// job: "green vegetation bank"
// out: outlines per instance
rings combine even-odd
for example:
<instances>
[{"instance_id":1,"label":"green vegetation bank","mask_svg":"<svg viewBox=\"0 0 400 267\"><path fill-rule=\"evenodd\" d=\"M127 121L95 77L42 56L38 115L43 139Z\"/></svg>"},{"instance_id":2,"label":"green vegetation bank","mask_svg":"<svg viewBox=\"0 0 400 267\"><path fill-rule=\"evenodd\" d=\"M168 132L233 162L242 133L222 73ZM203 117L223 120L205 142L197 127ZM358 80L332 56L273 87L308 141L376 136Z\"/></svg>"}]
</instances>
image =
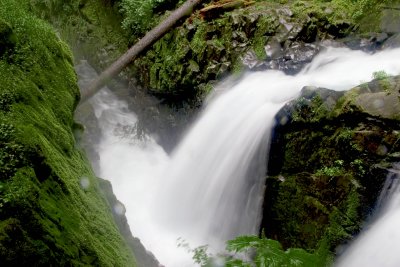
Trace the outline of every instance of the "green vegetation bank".
<instances>
[{"instance_id":1,"label":"green vegetation bank","mask_svg":"<svg viewBox=\"0 0 400 267\"><path fill-rule=\"evenodd\" d=\"M79 99L79 91L73 65L72 55L67 46L47 23L33 15L30 9L29 1L2 0L0 4L0 202L0 261L2 266L135 266L134 256L120 235L111 215L111 208L100 191L98 183L84 154L77 148L73 133L75 128L73 113Z\"/></svg>"}]
</instances>

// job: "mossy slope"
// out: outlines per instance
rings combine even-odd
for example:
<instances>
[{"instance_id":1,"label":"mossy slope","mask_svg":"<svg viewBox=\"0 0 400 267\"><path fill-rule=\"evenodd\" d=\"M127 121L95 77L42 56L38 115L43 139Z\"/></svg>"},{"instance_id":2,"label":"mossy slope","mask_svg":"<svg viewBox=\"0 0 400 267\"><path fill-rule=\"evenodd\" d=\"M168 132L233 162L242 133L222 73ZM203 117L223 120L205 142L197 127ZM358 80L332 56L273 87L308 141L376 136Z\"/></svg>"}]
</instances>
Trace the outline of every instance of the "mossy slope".
<instances>
[{"instance_id":1,"label":"mossy slope","mask_svg":"<svg viewBox=\"0 0 400 267\"><path fill-rule=\"evenodd\" d=\"M0 4L0 45L2 53L0 55L0 136L0 262L6 266L135 266L134 259L120 236L111 216L110 209L99 191L97 182L83 154L76 148L73 133L74 124L72 114L79 98L79 92L72 64L72 56L66 46L47 24L31 15L25 2L13 0L2 0Z\"/></svg>"},{"instance_id":2,"label":"mossy slope","mask_svg":"<svg viewBox=\"0 0 400 267\"><path fill-rule=\"evenodd\" d=\"M129 34L121 28L121 18L119 14L117 1L109 0L70 0L66 1L60 0L47 1L37 0L33 0L29 2L29 7L36 15L50 23L58 32L63 40L69 44L74 54L74 59L87 59L97 69L103 70L113 63L117 58L123 54L128 47Z\"/></svg>"}]
</instances>

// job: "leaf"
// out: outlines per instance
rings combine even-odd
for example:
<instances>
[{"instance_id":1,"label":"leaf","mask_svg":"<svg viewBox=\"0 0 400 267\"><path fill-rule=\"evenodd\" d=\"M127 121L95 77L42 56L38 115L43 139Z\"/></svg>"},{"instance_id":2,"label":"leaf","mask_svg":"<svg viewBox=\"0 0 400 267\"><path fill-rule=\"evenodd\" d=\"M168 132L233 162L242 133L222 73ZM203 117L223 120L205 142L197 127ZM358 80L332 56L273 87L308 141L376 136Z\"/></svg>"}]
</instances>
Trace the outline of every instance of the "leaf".
<instances>
[{"instance_id":1,"label":"leaf","mask_svg":"<svg viewBox=\"0 0 400 267\"><path fill-rule=\"evenodd\" d=\"M259 237L255 236L239 236L234 239L227 242L227 250L231 252L241 252L247 249L257 247L261 244L261 240Z\"/></svg>"}]
</instances>

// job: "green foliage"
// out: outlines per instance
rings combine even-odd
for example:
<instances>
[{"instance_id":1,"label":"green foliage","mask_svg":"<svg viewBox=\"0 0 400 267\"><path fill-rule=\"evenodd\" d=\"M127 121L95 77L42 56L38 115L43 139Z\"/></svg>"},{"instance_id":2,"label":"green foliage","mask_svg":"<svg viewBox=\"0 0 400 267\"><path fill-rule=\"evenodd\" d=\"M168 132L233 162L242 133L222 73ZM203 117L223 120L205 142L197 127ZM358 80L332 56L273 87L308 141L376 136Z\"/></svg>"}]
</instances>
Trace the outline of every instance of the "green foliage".
<instances>
[{"instance_id":1,"label":"green foliage","mask_svg":"<svg viewBox=\"0 0 400 267\"><path fill-rule=\"evenodd\" d=\"M4 123L4 122L0 124L0 174L1 180L6 180L12 177L19 168L27 164L26 153L27 155L26 149L19 143L15 139L15 128L12 124Z\"/></svg>"},{"instance_id":2,"label":"green foliage","mask_svg":"<svg viewBox=\"0 0 400 267\"><path fill-rule=\"evenodd\" d=\"M270 213L265 224L267 235L280 241L284 247L291 247L316 248L322 239L326 238L325 242L332 249L341 242L352 235L360 224L360 193L365 180L371 165L371 161L365 153L365 146L371 143L361 137L365 124L358 129L350 123L337 124L330 120L322 120L315 124L313 117L309 117L304 120L305 125L298 128L288 129L289 133L285 134L285 157L283 169L281 173L284 179L276 180L270 188L271 192L266 192L267 203L271 203ZM351 223L342 215L348 213ZM310 103L304 100L304 104ZM319 115L315 112L313 116Z\"/></svg>"},{"instance_id":3,"label":"green foliage","mask_svg":"<svg viewBox=\"0 0 400 267\"><path fill-rule=\"evenodd\" d=\"M244 11L240 9L225 13L219 17L209 20L205 20L195 14L181 26L177 27L160 39L146 54L134 62L140 81L148 87L154 93L174 99L202 99L208 92L212 83L226 75L231 71L240 72L242 68L240 57L246 48L245 46L257 48L261 56L265 55L264 47L267 34L271 34L278 24L276 16L273 16L270 7L270 3L263 3L262 10Z\"/></svg>"},{"instance_id":4,"label":"green foliage","mask_svg":"<svg viewBox=\"0 0 400 267\"><path fill-rule=\"evenodd\" d=\"M266 56L265 47L267 36L275 34L274 33L274 31L278 25L277 22L276 18L272 16L268 16L268 14L264 15L266 16L263 16L258 20L256 28L254 35L254 37L252 40L252 46L258 59L261 60L265 60L267 55Z\"/></svg>"},{"instance_id":5,"label":"green foliage","mask_svg":"<svg viewBox=\"0 0 400 267\"><path fill-rule=\"evenodd\" d=\"M380 10L385 4L389 4L393 1L391 0L353 0L353 6L355 7L352 8L353 14L353 18L357 20L359 20L369 14Z\"/></svg>"},{"instance_id":6,"label":"green foliage","mask_svg":"<svg viewBox=\"0 0 400 267\"><path fill-rule=\"evenodd\" d=\"M51 23L56 29L59 36L70 46L66 50L72 49L76 60L82 59L89 60L94 67L102 69L106 68L124 52L129 44L129 40L132 36L131 32L127 32L121 28L121 17L116 6L121 1L107 0L49 0L45 1L41 0L24 0L24 4L27 3L27 8L39 17Z\"/></svg>"},{"instance_id":7,"label":"green foliage","mask_svg":"<svg viewBox=\"0 0 400 267\"><path fill-rule=\"evenodd\" d=\"M388 151L397 151L397 131L387 124L383 125L353 105L352 109L347 109L356 98L365 91L361 87L356 87L343 95L336 102L340 109L333 109L316 121L317 112L309 98L301 98L292 104L294 109L303 111L296 114L297 121L301 120L301 123L289 125L282 130L283 134L282 149L284 156L283 167L279 174L274 172L277 177L268 177L267 182L266 203L267 209L264 225L267 236L279 240L284 247L316 248L323 240L331 252L340 244L352 238L359 230L364 218L368 215L376 199L377 190L382 184L385 174L380 171L381 166L386 166L395 159L387 156ZM394 82L398 78L389 78L385 72L375 72L374 76L375 80L367 85L375 92L382 89L382 81ZM315 101L316 106L321 101ZM394 119L392 125L397 125ZM378 151L383 148L383 152Z\"/></svg>"},{"instance_id":8,"label":"green foliage","mask_svg":"<svg viewBox=\"0 0 400 267\"><path fill-rule=\"evenodd\" d=\"M372 75L373 79L375 79L379 81L380 85L385 92L389 93L391 88L391 85L388 79L391 76L383 70L379 70L381 71L374 71Z\"/></svg>"},{"instance_id":9,"label":"green foliage","mask_svg":"<svg viewBox=\"0 0 400 267\"><path fill-rule=\"evenodd\" d=\"M124 19L122 23L122 28L132 30L133 33L138 34L146 31L152 23L153 7L157 0L143 0L145 1L137 0L122 0L120 4L120 11L123 15Z\"/></svg>"},{"instance_id":10,"label":"green foliage","mask_svg":"<svg viewBox=\"0 0 400 267\"><path fill-rule=\"evenodd\" d=\"M381 71L377 71L373 72L372 77L373 79L382 80L386 79L390 77L391 76L384 71L385 70L379 70Z\"/></svg>"},{"instance_id":11,"label":"green foliage","mask_svg":"<svg viewBox=\"0 0 400 267\"><path fill-rule=\"evenodd\" d=\"M143 34L154 26L158 23L158 19L154 13L155 8L160 5L166 2L171 2L167 0L121 0L120 5L120 11L123 16L122 27L126 30L128 30L139 37L142 33ZM178 1L173 1L174 2Z\"/></svg>"},{"instance_id":12,"label":"green foliage","mask_svg":"<svg viewBox=\"0 0 400 267\"><path fill-rule=\"evenodd\" d=\"M314 0L310 1L294 1L291 5L294 12L298 17L310 17L312 23L320 29L325 24L324 21L329 23L331 28L330 30L333 30L335 35L343 35L347 30L349 25L353 25L354 23L352 16L354 5L351 1L343 0L322 1L318 0Z\"/></svg>"},{"instance_id":13,"label":"green foliage","mask_svg":"<svg viewBox=\"0 0 400 267\"><path fill-rule=\"evenodd\" d=\"M361 176L365 174L366 172L365 162L361 159L355 159L354 161L350 163L350 166L354 168L356 171L357 172L358 172L360 176L361 174Z\"/></svg>"},{"instance_id":14,"label":"green foliage","mask_svg":"<svg viewBox=\"0 0 400 267\"><path fill-rule=\"evenodd\" d=\"M351 140L353 136L353 131L348 127L343 127L340 132L337 136L336 141L339 145L340 143L341 142L347 142L351 141Z\"/></svg>"},{"instance_id":15,"label":"green foliage","mask_svg":"<svg viewBox=\"0 0 400 267\"><path fill-rule=\"evenodd\" d=\"M336 160L334 163L334 165L329 167L327 166L325 166L321 169L317 170L316 175L322 176L324 175L329 177L333 177L340 176L344 175L345 171L343 167L343 160Z\"/></svg>"},{"instance_id":16,"label":"green foliage","mask_svg":"<svg viewBox=\"0 0 400 267\"><path fill-rule=\"evenodd\" d=\"M73 120L73 112L79 98L76 76L73 69L71 52L48 24L31 14L30 1L2 0L0 6L0 21L6 21L13 33L15 42L11 50L0 59L0 96L2 96L0 110L0 258L5 266L133 266L134 260L113 222L110 209L100 193L98 187L97 180L81 151L77 150L72 132ZM80 186L80 177L88 177L91 186L83 190Z\"/></svg>"},{"instance_id":17,"label":"green foliage","mask_svg":"<svg viewBox=\"0 0 400 267\"><path fill-rule=\"evenodd\" d=\"M260 267L283 266L291 267L292 266L326 266L331 257L324 247L313 253L310 253L302 249L292 248L284 250L278 241L273 240L256 236L240 236L227 242L227 250L229 255L221 256L217 257L219 262L224 262L224 266L229 267L248 267L253 266ZM194 261L202 266L213 266L213 257L205 252L205 247L200 247L200 250L194 250L195 254L194 259L201 258L201 261Z\"/></svg>"},{"instance_id":18,"label":"green foliage","mask_svg":"<svg viewBox=\"0 0 400 267\"><path fill-rule=\"evenodd\" d=\"M15 41L15 36L12 29L8 23L6 21L0 20L0 57L1 57L8 52L10 52L15 45L16 39ZM1 104L0 102L0 106L1 108Z\"/></svg>"},{"instance_id":19,"label":"green foliage","mask_svg":"<svg viewBox=\"0 0 400 267\"><path fill-rule=\"evenodd\" d=\"M173 99L203 98L205 94L204 85L213 80L217 80L232 72L237 73L242 71L241 57L252 48L259 60L266 60L265 44L274 36L282 43L285 39L314 41L317 37L322 39L328 36L341 37L354 30L359 21L352 15L361 5L367 5L361 1L334 0L330 1L307 0L305 1L258 1L253 5L229 11L217 11L211 19L202 17L195 13L181 26L175 28L168 35L161 39L144 55L134 62L135 70L138 75L141 84L156 94ZM154 7L159 3L154 0L137 1L131 0L122 0L120 8L124 18L123 27L128 30L132 30L137 35L141 35L151 27L159 20L159 16L154 13ZM292 25L293 29L284 37L283 24ZM282 15L281 10L290 9L294 14L289 16ZM320 110L313 109L322 116L326 110L326 106L322 105ZM376 11L381 10L380 5L376 4ZM365 16L364 12L358 17ZM282 24L282 19L286 21Z\"/></svg>"},{"instance_id":20,"label":"green foliage","mask_svg":"<svg viewBox=\"0 0 400 267\"><path fill-rule=\"evenodd\" d=\"M68 4L72 1L68 0L65 1L61 0L30 0L30 5L34 10L39 15L44 18L49 18L49 14L52 13L58 13L63 11L64 3Z\"/></svg>"},{"instance_id":21,"label":"green foliage","mask_svg":"<svg viewBox=\"0 0 400 267\"><path fill-rule=\"evenodd\" d=\"M341 32L345 33L347 27L344 27L344 32L341 26L353 26L366 24L365 19L369 22L372 21L369 26L364 29L364 31L371 32L371 28L379 26L379 20L375 21L379 16L385 4L390 4L392 0L316 0L310 0L306 1L291 1L293 10L298 16L302 16L309 14L312 19L319 18L324 18L333 26L333 30Z\"/></svg>"},{"instance_id":22,"label":"green foliage","mask_svg":"<svg viewBox=\"0 0 400 267\"><path fill-rule=\"evenodd\" d=\"M211 259L212 255L211 255L207 252L208 246L206 245L200 246L196 248L192 249L189 243L183 239L182 238L178 238L177 243L178 248L182 248L186 250L188 254L189 253L193 255L192 258L195 263L200 265L201 266L209 266L211 263Z\"/></svg>"},{"instance_id":23,"label":"green foliage","mask_svg":"<svg viewBox=\"0 0 400 267\"><path fill-rule=\"evenodd\" d=\"M348 240L358 232L360 228L359 219L360 221L360 195L354 187L349 193L347 198L338 209L336 207L330 215L330 225L327 229L324 238L329 241L332 250L337 247L336 246L342 243L346 240Z\"/></svg>"},{"instance_id":24,"label":"green foliage","mask_svg":"<svg viewBox=\"0 0 400 267\"><path fill-rule=\"evenodd\" d=\"M296 122L302 122L306 121L319 122L321 118L325 118L329 112L320 96L318 94L309 99L304 98L306 97L301 97L296 100L295 108L292 114L292 120Z\"/></svg>"}]
</instances>

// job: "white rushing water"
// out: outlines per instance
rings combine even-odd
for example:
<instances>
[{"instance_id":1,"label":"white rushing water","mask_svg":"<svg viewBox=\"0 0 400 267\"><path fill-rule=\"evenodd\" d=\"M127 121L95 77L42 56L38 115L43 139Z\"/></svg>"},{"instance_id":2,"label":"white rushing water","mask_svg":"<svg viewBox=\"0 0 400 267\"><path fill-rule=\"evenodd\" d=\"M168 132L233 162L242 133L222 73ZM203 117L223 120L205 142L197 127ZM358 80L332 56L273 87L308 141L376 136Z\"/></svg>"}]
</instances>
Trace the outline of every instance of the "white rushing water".
<instances>
[{"instance_id":1,"label":"white rushing water","mask_svg":"<svg viewBox=\"0 0 400 267\"><path fill-rule=\"evenodd\" d=\"M371 80L372 73L381 69L392 75L400 73L400 49L382 52L373 55L341 48L329 48L314 59L312 63L302 72L295 76L289 76L277 71L267 71L248 74L239 82L210 101L172 154L168 156L150 135L143 140L136 137L134 127L137 121L136 115L129 111L125 102L116 98L109 90L103 90L91 100L102 131L102 136L98 150L100 157L100 176L111 181L116 195L126 206L128 220L134 235L140 238L148 250L152 251L160 262L167 267L195 266L188 251L177 247L177 238L185 240L192 248L206 244L210 245L211 252L222 249L226 240L242 234L256 234L260 219L264 180L270 135L276 113L287 101L296 97L303 86L310 85L324 87L337 90L344 90L363 82Z\"/></svg>"},{"instance_id":2,"label":"white rushing water","mask_svg":"<svg viewBox=\"0 0 400 267\"><path fill-rule=\"evenodd\" d=\"M356 239L346 251L337 261L335 266L342 267L352 266L375 267L396 267L400 266L400 254L396 252L400 245L400 170L398 168L389 170L388 176L378 201L379 206L375 217L371 224L367 226L363 233Z\"/></svg>"}]
</instances>

